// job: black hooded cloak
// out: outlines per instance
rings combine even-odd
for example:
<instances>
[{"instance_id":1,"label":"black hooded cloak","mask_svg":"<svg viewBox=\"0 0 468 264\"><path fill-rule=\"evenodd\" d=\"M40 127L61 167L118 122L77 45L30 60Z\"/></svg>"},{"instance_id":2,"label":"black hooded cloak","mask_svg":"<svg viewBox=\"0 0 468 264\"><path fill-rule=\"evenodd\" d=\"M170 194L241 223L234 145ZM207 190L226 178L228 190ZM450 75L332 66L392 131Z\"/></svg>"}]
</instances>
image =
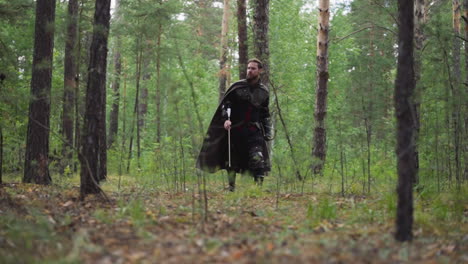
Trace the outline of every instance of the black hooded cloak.
<instances>
[{"instance_id":1,"label":"black hooded cloak","mask_svg":"<svg viewBox=\"0 0 468 264\"><path fill-rule=\"evenodd\" d=\"M240 144L246 144L246 140L239 140L242 142L233 142L233 133L236 133L235 128L246 124L242 121L238 121L231 119L232 123L231 128L231 161L232 167L230 168L228 162L229 157L228 148L228 132L224 127L224 123L227 118L223 112L223 108L229 100L238 94L247 94L250 101L253 106L258 108L269 117L268 103L269 97L269 91L267 87L260 83L253 88L248 83L246 80L241 80L232 84L225 94L217 108L208 128L200 153L197 160L196 167L207 172L213 173L221 169L231 169L239 173L249 170L248 165L248 157L247 152L243 155L236 151ZM262 152L264 159L264 173L268 172L271 168L266 140L261 139ZM233 107L237 107L234 103ZM260 126L262 122L258 122Z\"/></svg>"}]
</instances>

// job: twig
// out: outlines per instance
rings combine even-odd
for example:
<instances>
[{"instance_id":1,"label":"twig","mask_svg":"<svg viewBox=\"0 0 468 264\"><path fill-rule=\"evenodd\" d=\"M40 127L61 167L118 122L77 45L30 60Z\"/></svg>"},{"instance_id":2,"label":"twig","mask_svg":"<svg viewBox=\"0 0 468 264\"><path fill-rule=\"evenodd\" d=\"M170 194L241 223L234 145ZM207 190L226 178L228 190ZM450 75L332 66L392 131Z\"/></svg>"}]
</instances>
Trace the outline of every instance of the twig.
<instances>
[{"instance_id":1,"label":"twig","mask_svg":"<svg viewBox=\"0 0 468 264\"><path fill-rule=\"evenodd\" d=\"M278 99L277 92L277 88L270 79L270 85L273 89L273 90L275 97L275 102L278 112L279 117L285 131L285 133L289 147L290 147L291 157L293 160L294 165L296 172L296 176L301 182L303 179L298 168L296 160L294 156L294 151L293 147L287 128L281 112L281 110Z\"/></svg>"}]
</instances>

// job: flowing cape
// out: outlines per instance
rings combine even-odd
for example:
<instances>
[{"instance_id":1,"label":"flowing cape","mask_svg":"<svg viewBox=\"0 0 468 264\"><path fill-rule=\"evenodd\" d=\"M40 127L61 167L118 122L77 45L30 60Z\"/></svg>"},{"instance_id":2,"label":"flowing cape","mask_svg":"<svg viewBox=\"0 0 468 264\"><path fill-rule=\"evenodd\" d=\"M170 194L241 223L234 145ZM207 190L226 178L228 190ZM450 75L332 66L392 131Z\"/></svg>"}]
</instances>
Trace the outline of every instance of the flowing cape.
<instances>
[{"instance_id":1,"label":"flowing cape","mask_svg":"<svg viewBox=\"0 0 468 264\"><path fill-rule=\"evenodd\" d=\"M240 81L233 83L226 92L217 108L209 126L196 163L196 167L207 172L213 173L219 170L228 168L228 132L224 128L224 123L226 119L222 114L222 106L225 100L234 90L248 87L249 85L246 80L240 80ZM265 170L269 171L271 167L270 165L268 149L265 141L263 141L263 154L265 158ZM237 157L231 156L231 159L246 159L249 157ZM268 92L268 90L265 86L261 84L260 87ZM241 168L241 172L249 168Z\"/></svg>"}]
</instances>

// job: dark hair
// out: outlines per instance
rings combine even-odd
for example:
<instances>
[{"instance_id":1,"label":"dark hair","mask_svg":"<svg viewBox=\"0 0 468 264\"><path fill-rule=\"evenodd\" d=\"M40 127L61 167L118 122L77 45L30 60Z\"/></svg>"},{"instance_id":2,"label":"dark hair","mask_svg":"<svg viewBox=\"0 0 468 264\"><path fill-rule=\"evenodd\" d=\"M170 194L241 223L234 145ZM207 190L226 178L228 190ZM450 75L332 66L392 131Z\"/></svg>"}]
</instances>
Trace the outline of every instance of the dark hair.
<instances>
[{"instance_id":1,"label":"dark hair","mask_svg":"<svg viewBox=\"0 0 468 264\"><path fill-rule=\"evenodd\" d=\"M253 58L247 61L249 62L246 64L250 64L249 63L253 62L257 63L259 69L262 69L263 68L263 64L260 60L256 58Z\"/></svg>"}]
</instances>

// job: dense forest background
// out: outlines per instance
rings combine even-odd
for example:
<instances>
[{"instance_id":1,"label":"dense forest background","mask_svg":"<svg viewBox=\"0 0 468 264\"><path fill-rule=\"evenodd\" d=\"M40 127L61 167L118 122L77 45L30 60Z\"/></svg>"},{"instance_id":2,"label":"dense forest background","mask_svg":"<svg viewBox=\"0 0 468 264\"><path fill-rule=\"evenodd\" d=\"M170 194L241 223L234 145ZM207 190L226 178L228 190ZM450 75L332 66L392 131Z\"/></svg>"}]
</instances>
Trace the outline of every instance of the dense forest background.
<instances>
[{"instance_id":1,"label":"dense forest background","mask_svg":"<svg viewBox=\"0 0 468 264\"><path fill-rule=\"evenodd\" d=\"M378 0L333 1L330 5L330 29L328 33L328 95L325 120L326 138L326 157L322 171L313 170L318 158L313 156L317 78L317 35L319 15L316 0L270 0L268 31L268 83L270 90L270 108L275 124L275 137L270 146L273 168L263 188L278 195L289 193L323 193L345 197L371 197L377 194L394 212L397 204L395 190L398 180L396 154L396 125L394 97L398 50L398 1ZM238 6L243 1L189 0L116 0L112 2L104 98L105 127L99 127L108 161L100 161L102 178L120 190L135 183L142 188L175 192L200 192L198 199L207 201L200 190L222 190L226 182L225 171L210 175L196 170L195 163L202 141L223 89L241 77L243 66L239 61ZM468 1L415 0L414 60L415 90L411 100L413 106L415 155L418 171L413 181L417 199L424 196L446 194L438 202L441 207L448 199L453 208L442 212L441 221L454 219L466 227L468 163ZM95 9L95 1L56 1L54 35L50 106L48 165L52 183L75 184L81 168L78 153L81 148L85 113ZM27 139L32 80L36 1L28 0L0 1L0 129L1 163L0 180L6 183L25 180L24 171L27 165ZM256 1L246 1L247 57L256 57L254 29ZM74 59L72 77L66 73L70 71L69 56ZM70 21L76 21L76 28L70 30ZM322 206L330 206L327 199Z\"/></svg>"},{"instance_id":2,"label":"dense forest background","mask_svg":"<svg viewBox=\"0 0 468 264\"><path fill-rule=\"evenodd\" d=\"M218 103L219 65L223 1L121 1L113 7L108 53L106 105L108 138L108 170L110 174L143 175L152 180L173 176L195 176L194 162L207 126ZM322 181L331 181L330 190L346 193L369 193L380 185L395 181L395 131L393 94L396 71L397 33L397 5L392 1L356 1L332 3L330 11L328 108L326 119L327 141L327 157ZM420 122L417 143L419 154L419 185L440 190L449 189L467 179L466 79L468 75L465 64L464 33L460 27L466 24L460 15L458 31L454 31L452 5L451 1L427 1L421 31L421 43L416 52L419 62L416 100ZM275 169L272 175L278 175L277 167L281 167L286 186L295 181L296 170L308 180L313 179L311 169L312 159L316 73L316 51L317 13L314 1L271 1L269 26L271 110L275 118L276 139L271 144ZM30 93L32 53L34 30L34 1L2 1L1 58L1 121L3 157L2 170L6 175L23 171ZM94 9L94 1L79 1L78 37L76 43L78 72L76 90L68 102L64 95L64 68L68 13L68 1L58 1L56 11L50 122L50 151L52 178L62 177L78 171L76 153L84 110L84 101ZM239 79L237 37L236 2L231 0L227 36L227 84ZM74 163L65 162L63 112L67 104L72 104L66 115L74 121L72 127ZM252 2L247 7L249 58L254 56L252 37ZM280 122L279 110L284 122Z\"/></svg>"}]
</instances>

